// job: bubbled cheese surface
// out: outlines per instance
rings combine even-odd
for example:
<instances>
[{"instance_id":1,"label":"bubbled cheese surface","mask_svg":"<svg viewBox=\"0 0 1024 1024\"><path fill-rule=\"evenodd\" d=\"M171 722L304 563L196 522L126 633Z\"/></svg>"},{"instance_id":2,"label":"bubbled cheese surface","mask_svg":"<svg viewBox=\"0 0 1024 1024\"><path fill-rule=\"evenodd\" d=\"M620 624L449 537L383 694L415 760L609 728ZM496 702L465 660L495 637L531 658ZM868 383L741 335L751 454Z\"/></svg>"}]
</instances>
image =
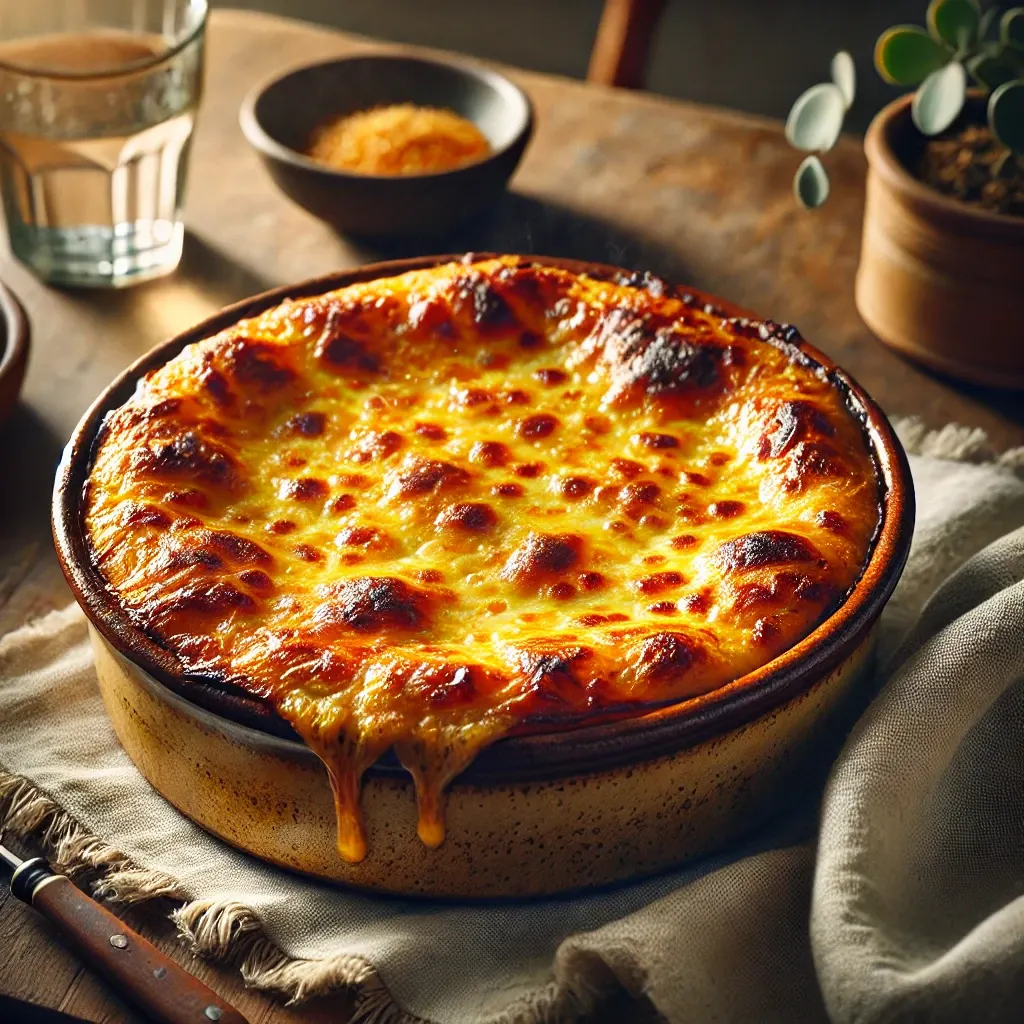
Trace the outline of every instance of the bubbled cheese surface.
<instances>
[{"instance_id":1,"label":"bubbled cheese surface","mask_svg":"<svg viewBox=\"0 0 1024 1024\"><path fill-rule=\"evenodd\" d=\"M482 747L509 733L700 697L762 665L808 634L856 582L879 519L879 485L862 431L836 386L769 325L725 319L646 277L607 282L507 257L478 263L454 263L287 303L194 345L144 379L131 399L108 418L89 480L86 521L94 562L127 613L191 673L231 683L269 702L327 763L338 803L340 853L354 862L367 852L358 796L361 774L389 747L416 778L422 839L432 846L443 840L443 787Z\"/></svg>"}]
</instances>

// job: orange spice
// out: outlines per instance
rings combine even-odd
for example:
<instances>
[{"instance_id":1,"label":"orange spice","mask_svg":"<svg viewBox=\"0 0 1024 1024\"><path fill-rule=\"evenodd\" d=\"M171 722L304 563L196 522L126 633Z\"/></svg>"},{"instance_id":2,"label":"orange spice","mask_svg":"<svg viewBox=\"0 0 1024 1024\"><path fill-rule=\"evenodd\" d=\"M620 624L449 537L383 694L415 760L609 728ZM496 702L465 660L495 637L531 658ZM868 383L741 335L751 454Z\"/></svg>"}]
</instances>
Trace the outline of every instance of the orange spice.
<instances>
[{"instance_id":1,"label":"orange spice","mask_svg":"<svg viewBox=\"0 0 1024 1024\"><path fill-rule=\"evenodd\" d=\"M338 117L324 123L314 130L306 155L340 170L348 170L364 174L394 176L437 173L453 169L481 159L490 154L490 145L476 125L450 110L402 104L372 109Z\"/></svg>"}]
</instances>

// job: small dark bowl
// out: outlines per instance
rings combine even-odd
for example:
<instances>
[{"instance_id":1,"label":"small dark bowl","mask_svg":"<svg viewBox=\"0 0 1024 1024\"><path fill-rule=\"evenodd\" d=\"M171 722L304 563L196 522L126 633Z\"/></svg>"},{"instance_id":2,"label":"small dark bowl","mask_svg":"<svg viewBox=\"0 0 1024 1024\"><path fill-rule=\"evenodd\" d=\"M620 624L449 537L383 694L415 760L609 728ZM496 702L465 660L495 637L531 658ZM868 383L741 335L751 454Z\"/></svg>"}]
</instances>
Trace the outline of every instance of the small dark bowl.
<instances>
[{"instance_id":1,"label":"small dark bowl","mask_svg":"<svg viewBox=\"0 0 1024 1024\"><path fill-rule=\"evenodd\" d=\"M518 164L533 131L533 110L524 91L496 72L468 63L455 64L400 55L372 55L338 59L303 67L256 87L244 100L240 112L241 129L282 191L304 209L346 234L370 237L424 236L441 234L496 201ZM447 108L474 122L491 144L492 154L477 162L442 173L400 176L368 175L333 169L302 154L315 127L332 117L399 102Z\"/></svg>"}]
</instances>

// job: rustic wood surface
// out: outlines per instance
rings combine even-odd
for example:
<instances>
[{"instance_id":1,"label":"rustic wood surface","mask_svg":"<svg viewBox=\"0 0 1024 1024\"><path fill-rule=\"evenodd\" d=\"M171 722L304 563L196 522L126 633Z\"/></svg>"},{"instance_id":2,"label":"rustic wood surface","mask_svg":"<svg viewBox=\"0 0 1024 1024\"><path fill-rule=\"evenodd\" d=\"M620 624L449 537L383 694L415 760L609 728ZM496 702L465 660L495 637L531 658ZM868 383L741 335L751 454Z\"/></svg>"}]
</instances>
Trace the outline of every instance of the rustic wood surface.
<instances>
[{"instance_id":1,"label":"rustic wood surface","mask_svg":"<svg viewBox=\"0 0 1024 1024\"><path fill-rule=\"evenodd\" d=\"M789 184L799 158L786 145L779 125L721 111L532 74L512 72L536 102L538 131L510 193L493 215L430 247L435 251L496 249L590 258L644 268L728 297L764 315L798 324L806 336L856 375L891 415L916 414L932 427L955 421L985 429L996 447L1024 443L1024 398L964 387L928 374L884 349L861 324L853 305L865 166L858 141L844 138L829 159L834 193L826 208L809 215L794 203ZM229 302L277 285L380 258L423 252L424 245L397 244L384 251L348 242L292 205L275 190L237 128L237 110L244 93L257 81L287 66L377 45L292 21L220 10L211 17L208 80L193 150L184 260L177 274L165 280L118 293L48 290L5 254L0 261L0 276L20 294L32 321L34 350L22 403L0 434L0 632L69 599L49 541L48 504L53 471L64 441L91 400L116 373L154 344ZM140 1019L55 939L52 930L18 902L0 891L0 992L50 1006L95 1022ZM245 989L235 972L194 961L176 945L170 926L151 910L132 922L231 1001L253 1022L345 1020L347 1003L343 994L296 1010Z\"/></svg>"}]
</instances>

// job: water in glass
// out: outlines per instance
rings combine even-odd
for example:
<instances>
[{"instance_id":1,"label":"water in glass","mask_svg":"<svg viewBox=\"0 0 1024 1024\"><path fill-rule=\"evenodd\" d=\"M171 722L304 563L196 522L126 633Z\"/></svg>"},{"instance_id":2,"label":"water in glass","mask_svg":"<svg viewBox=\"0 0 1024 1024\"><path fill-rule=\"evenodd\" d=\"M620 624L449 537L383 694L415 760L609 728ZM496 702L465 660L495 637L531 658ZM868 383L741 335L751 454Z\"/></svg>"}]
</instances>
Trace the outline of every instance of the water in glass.
<instances>
[{"instance_id":1,"label":"water in glass","mask_svg":"<svg viewBox=\"0 0 1024 1024\"><path fill-rule=\"evenodd\" d=\"M119 286L173 271L181 256L183 230L181 216L189 145L202 86L204 0L95 0L106 16L123 8L126 18L68 29L62 23L0 44L0 184L12 251L43 278L56 283L86 286ZM165 31L148 31L159 18ZM65 10L82 6L59 3Z\"/></svg>"}]
</instances>

